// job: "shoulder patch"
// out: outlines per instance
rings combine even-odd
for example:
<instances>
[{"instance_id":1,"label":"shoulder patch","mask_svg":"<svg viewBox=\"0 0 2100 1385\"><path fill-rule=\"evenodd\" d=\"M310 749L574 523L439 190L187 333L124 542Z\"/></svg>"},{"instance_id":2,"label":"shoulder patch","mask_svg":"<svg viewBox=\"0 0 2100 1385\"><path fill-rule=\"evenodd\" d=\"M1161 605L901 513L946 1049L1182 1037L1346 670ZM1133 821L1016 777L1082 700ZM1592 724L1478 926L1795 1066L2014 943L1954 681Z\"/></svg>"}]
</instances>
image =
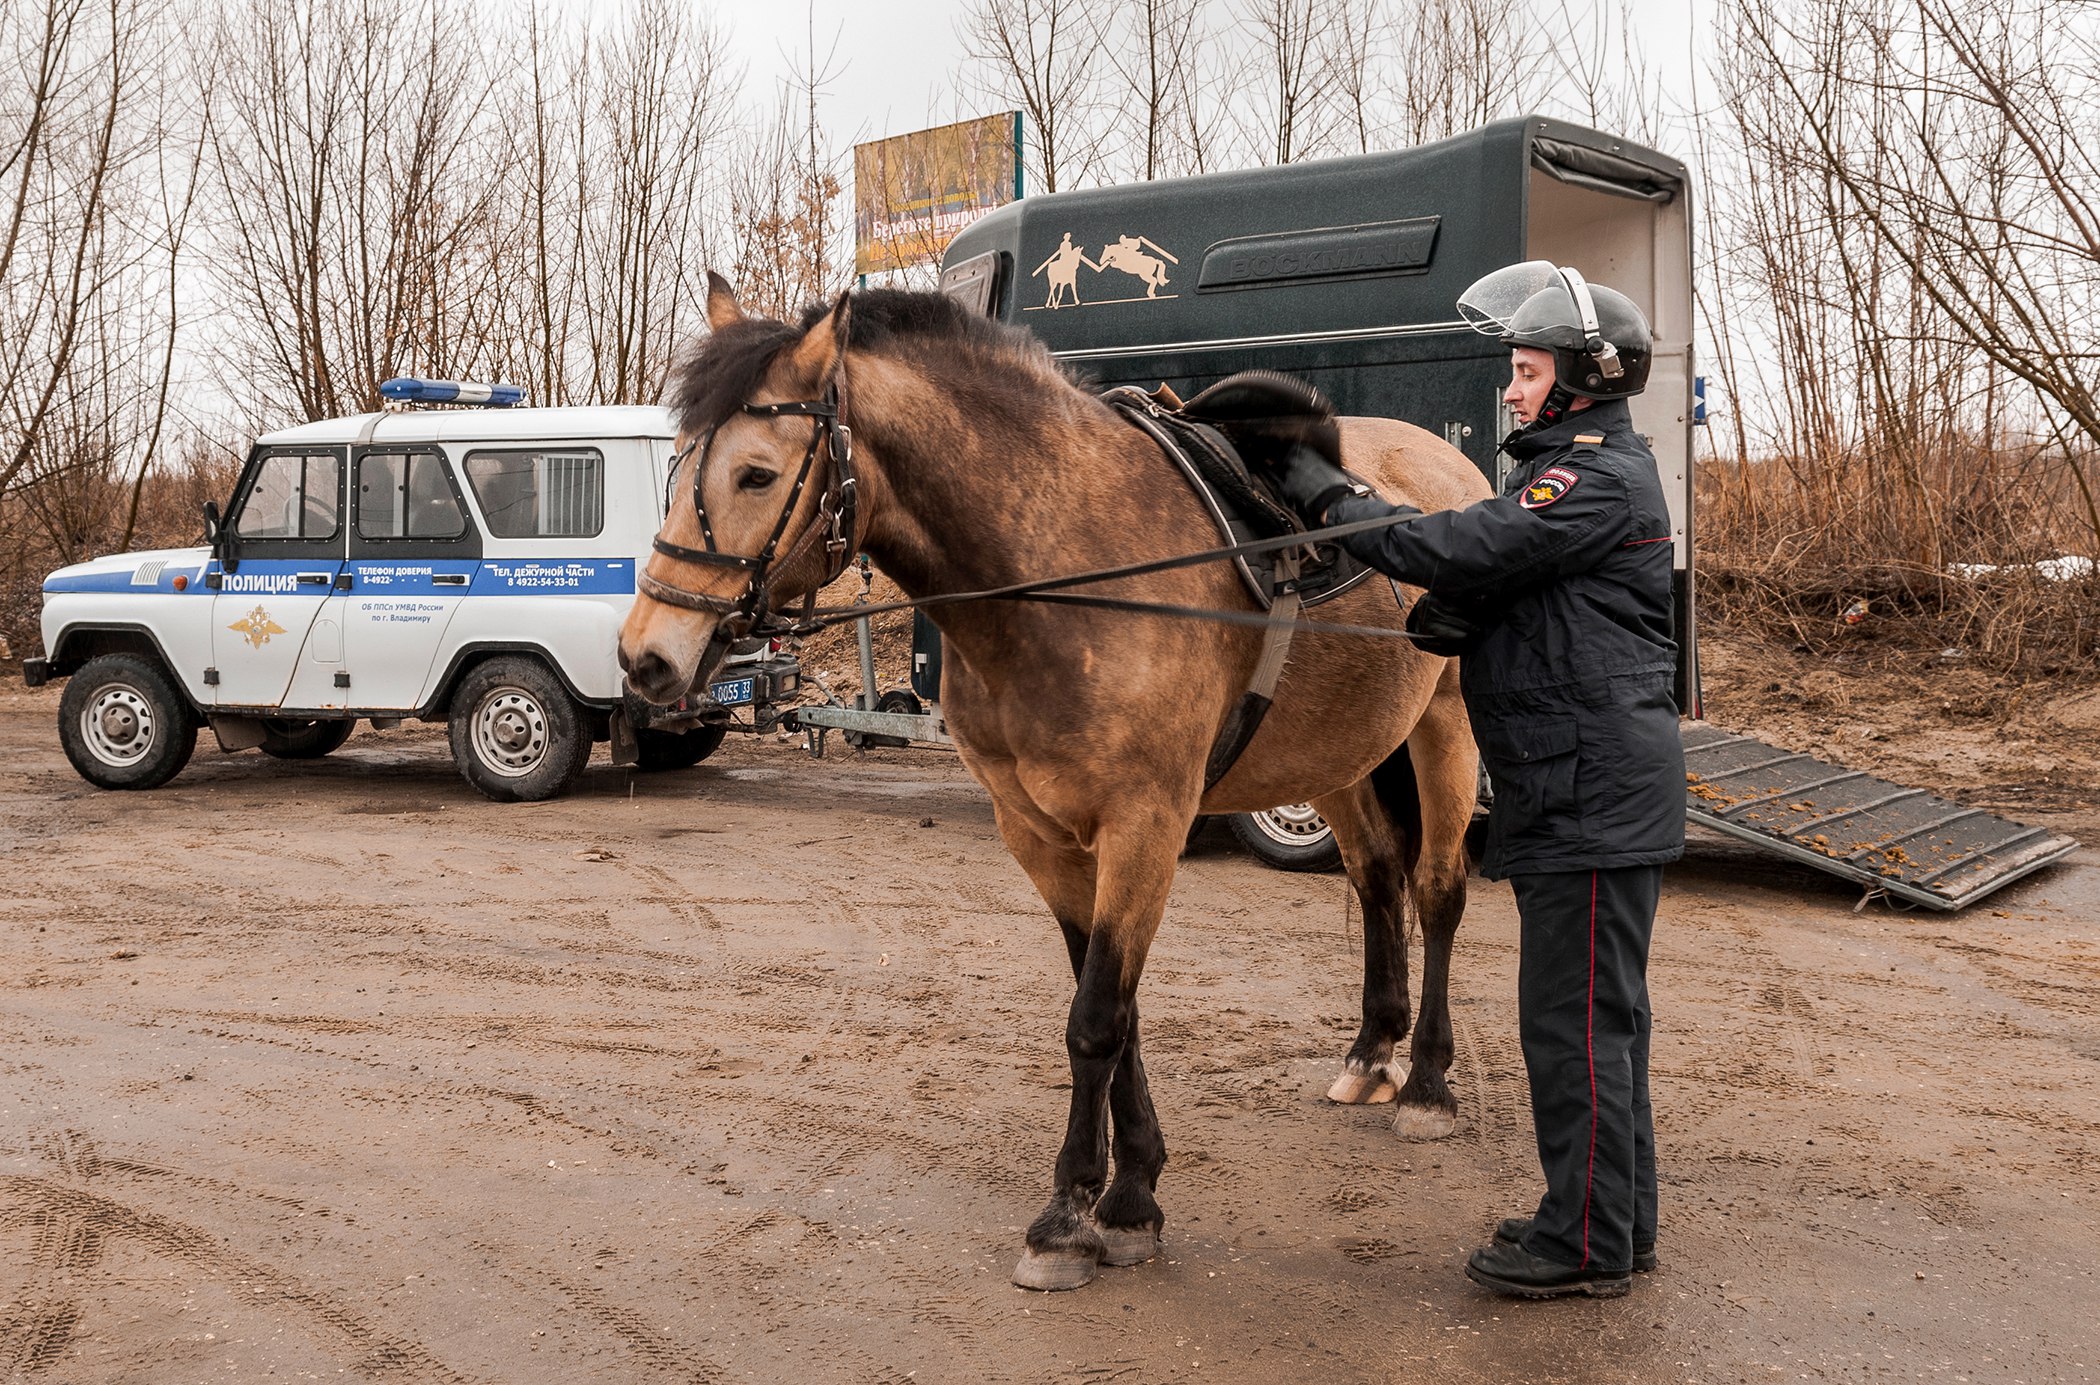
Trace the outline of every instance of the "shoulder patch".
<instances>
[{"instance_id":1,"label":"shoulder patch","mask_svg":"<svg viewBox=\"0 0 2100 1385\"><path fill-rule=\"evenodd\" d=\"M1604 434L1582 434L1574 437L1573 442L1579 444L1601 444L1605 441Z\"/></svg>"},{"instance_id":2,"label":"shoulder patch","mask_svg":"<svg viewBox=\"0 0 2100 1385\"><path fill-rule=\"evenodd\" d=\"M1578 474L1568 468L1556 466L1544 471L1524 488L1518 498L1521 507L1533 510L1542 509L1555 503L1571 491L1579 480Z\"/></svg>"}]
</instances>

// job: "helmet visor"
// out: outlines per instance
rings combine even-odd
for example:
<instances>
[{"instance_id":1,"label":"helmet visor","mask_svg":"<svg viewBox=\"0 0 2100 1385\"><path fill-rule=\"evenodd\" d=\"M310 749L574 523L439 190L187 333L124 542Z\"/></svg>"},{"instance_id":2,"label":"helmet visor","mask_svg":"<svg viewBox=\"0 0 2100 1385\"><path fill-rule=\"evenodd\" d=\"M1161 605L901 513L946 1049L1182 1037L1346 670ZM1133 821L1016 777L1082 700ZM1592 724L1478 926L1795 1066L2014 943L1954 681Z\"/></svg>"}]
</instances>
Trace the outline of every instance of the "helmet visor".
<instances>
[{"instance_id":1,"label":"helmet visor","mask_svg":"<svg viewBox=\"0 0 2100 1385\"><path fill-rule=\"evenodd\" d=\"M1533 260L1499 269L1475 281L1458 299L1457 306L1467 324L1484 335L1499 336L1506 332L1519 307L1536 293L1558 282L1558 268L1548 260Z\"/></svg>"}]
</instances>

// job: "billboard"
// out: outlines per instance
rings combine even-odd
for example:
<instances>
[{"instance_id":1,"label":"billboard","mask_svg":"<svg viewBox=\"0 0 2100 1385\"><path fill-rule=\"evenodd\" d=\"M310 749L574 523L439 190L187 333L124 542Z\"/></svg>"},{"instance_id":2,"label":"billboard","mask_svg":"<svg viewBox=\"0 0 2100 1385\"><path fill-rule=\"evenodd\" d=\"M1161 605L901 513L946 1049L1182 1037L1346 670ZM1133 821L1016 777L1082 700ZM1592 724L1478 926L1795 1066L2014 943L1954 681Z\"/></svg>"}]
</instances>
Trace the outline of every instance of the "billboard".
<instances>
[{"instance_id":1,"label":"billboard","mask_svg":"<svg viewBox=\"0 0 2100 1385\"><path fill-rule=\"evenodd\" d=\"M1021 196L1021 114L1014 111L856 145L854 152L856 271L862 275L939 261L950 239L980 215Z\"/></svg>"}]
</instances>

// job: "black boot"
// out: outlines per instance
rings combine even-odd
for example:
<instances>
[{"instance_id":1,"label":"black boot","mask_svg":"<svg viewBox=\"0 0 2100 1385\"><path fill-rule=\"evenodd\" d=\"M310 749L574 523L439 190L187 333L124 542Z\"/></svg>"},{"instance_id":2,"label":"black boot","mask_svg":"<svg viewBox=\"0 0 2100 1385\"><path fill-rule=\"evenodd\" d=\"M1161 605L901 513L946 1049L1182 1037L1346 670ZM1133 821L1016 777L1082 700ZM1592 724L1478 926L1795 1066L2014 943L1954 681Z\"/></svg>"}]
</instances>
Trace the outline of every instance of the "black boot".
<instances>
[{"instance_id":1,"label":"black boot","mask_svg":"<svg viewBox=\"0 0 2100 1385\"><path fill-rule=\"evenodd\" d=\"M1499 1222L1493 1236L1496 1241L1514 1245L1521 1245L1524 1237L1529 1231L1532 1219L1528 1217L1510 1217ZM1658 1266L1655 1244L1650 1242L1644 1245L1636 1242L1632 1252L1632 1271L1639 1273L1647 1273L1655 1270Z\"/></svg>"},{"instance_id":2,"label":"black boot","mask_svg":"<svg viewBox=\"0 0 2100 1385\"><path fill-rule=\"evenodd\" d=\"M1628 1293L1631 1281L1629 1272L1576 1267L1535 1256L1519 1245L1497 1240L1471 1254L1465 1272L1470 1279L1496 1292L1514 1297L1545 1298L1578 1293L1601 1298L1617 1297Z\"/></svg>"}]
</instances>

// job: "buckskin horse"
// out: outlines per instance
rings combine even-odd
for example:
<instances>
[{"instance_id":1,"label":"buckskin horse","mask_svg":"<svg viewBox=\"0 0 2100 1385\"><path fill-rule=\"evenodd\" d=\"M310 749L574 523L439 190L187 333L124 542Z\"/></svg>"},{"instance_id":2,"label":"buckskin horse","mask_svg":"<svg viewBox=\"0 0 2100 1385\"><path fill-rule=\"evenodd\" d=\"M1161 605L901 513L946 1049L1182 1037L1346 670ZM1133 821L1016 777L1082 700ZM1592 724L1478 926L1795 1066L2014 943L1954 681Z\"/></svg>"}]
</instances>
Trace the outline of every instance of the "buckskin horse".
<instances>
[{"instance_id":1,"label":"buckskin horse","mask_svg":"<svg viewBox=\"0 0 2100 1385\"><path fill-rule=\"evenodd\" d=\"M1154 1194L1166 1154L1141 1058L1137 986L1194 818L1309 800L1332 826L1361 909L1365 938L1362 1025L1329 1096L1341 1102L1397 1101L1395 1127L1407 1138L1441 1138L1456 1125L1447 973L1466 891L1463 837L1476 796L1476 752L1458 692L1456 664L1397 639L1353 637L1309 627L1298 635L1267 716L1225 777L1206 787L1207 755L1249 684L1263 644L1260 630L1071 605L975 600L931 610L946 643L942 709L965 766L989 792L1002 838L1061 928L1077 982L1065 1032L1073 1084L1050 1202L1029 1228L1013 1280L1033 1289L1072 1288L1156 1253L1164 1218ZM673 383L681 437L668 512L618 644L631 695L662 705L684 697L765 610L814 591L863 550L911 597L966 592L1207 548L1218 536L1191 488L1150 439L1068 378L1037 340L932 293L860 290L809 310L798 326L743 314L728 283L710 274L709 334ZM1487 494L1481 474L1440 438L1395 420L1341 419L1342 449L1351 468L1391 498L1433 510ZM1226 563L1162 571L1117 583L1115 596L1246 613L1256 604ZM1409 1027L1405 914L1410 898L1424 939L1422 995L1405 1080L1386 1071ZM1402 612L1383 581L1364 583L1330 602L1341 621L1399 629Z\"/></svg>"}]
</instances>

